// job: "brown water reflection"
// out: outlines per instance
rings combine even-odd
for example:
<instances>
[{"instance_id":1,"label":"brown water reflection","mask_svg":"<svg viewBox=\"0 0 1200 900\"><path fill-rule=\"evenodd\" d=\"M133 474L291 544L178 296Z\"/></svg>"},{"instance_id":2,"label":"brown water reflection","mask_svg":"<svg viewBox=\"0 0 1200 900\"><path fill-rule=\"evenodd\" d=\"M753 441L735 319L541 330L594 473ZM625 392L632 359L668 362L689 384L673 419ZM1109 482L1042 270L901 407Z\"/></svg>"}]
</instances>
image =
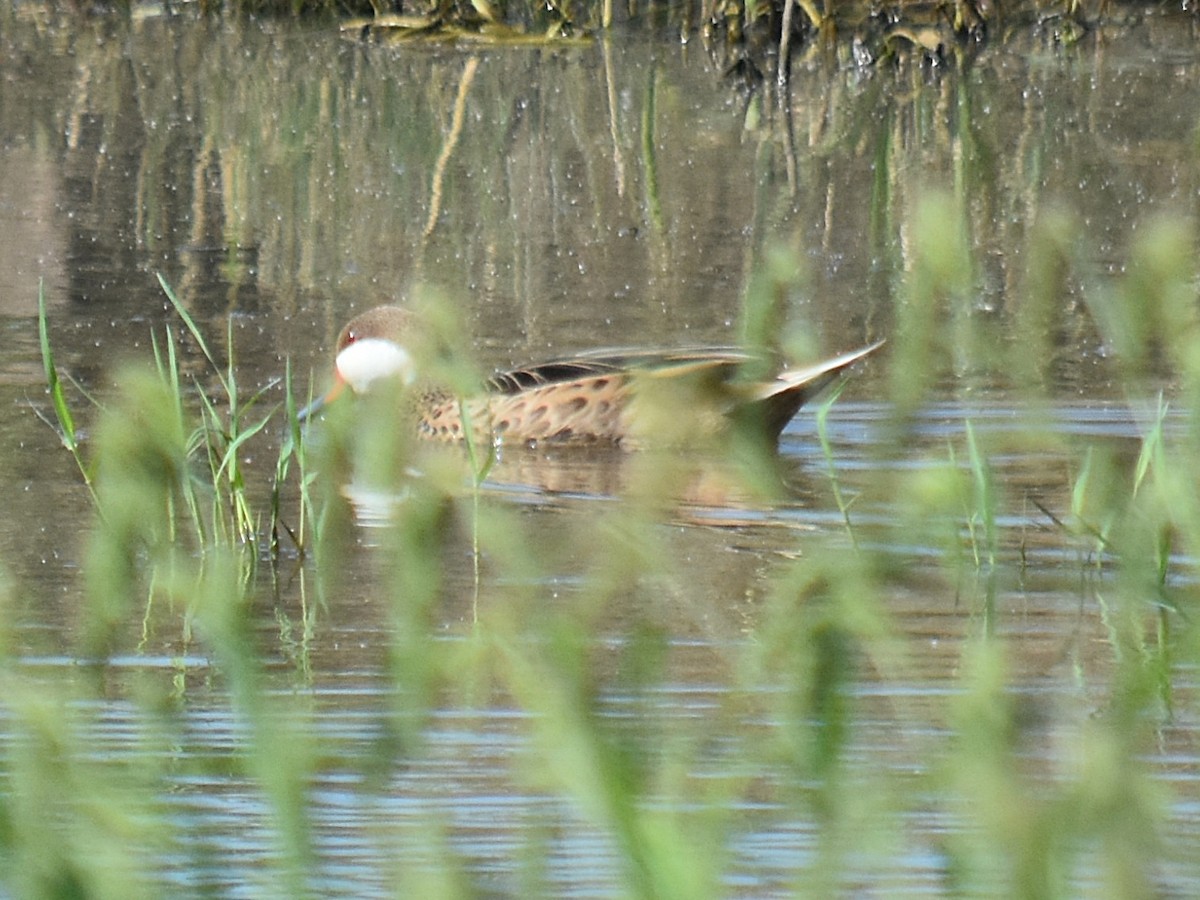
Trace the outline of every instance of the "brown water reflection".
<instances>
[{"instance_id":1,"label":"brown water reflection","mask_svg":"<svg viewBox=\"0 0 1200 900\"><path fill-rule=\"evenodd\" d=\"M902 442L894 442L891 369L884 360L862 369L829 416L830 441L859 542L883 547L894 565L886 607L906 652L901 674L868 660L853 687L861 714L848 756L858 769L918 778L946 751L941 699L958 687L964 647L987 628L1007 637L1018 701L1027 708L1030 768L1045 777L1070 769L1055 748L1110 701L1106 682L1118 660L1105 604L1112 574L1040 509L1068 517L1078 445L1093 442L1129 458L1145 429L1141 397L1124 397L1083 288L1072 275L1054 286L1055 305L1037 309L1024 273L1048 239L1039 225L1065 208L1083 225L1088 263L1114 277L1148 216L1194 212L1200 185L1195 149L1200 63L1188 30L1154 16L1128 37L1067 48L995 47L962 71L933 73L918 66L834 72L812 60L795 65L787 99L733 90L702 52L624 37L575 49L479 52L362 46L292 23L176 23L166 18L46 24L22 5L6 10L0 39L0 437L0 562L15 582L14 646L32 678L74 668L82 555L92 511L72 463L34 410L46 411L34 321L38 278L44 278L59 363L83 388L105 398L119 360L147 356L153 329L178 328L153 275L164 272L221 353L235 352L240 379L253 390L283 376L285 357L321 387L332 339L350 314L432 281L455 307L485 370L601 345L730 343L749 281L767 270L776 244L795 251L807 272L786 298L796 346L816 352L850 347L893 334L919 261L910 232L923 193L944 188L961 200L961 215L945 226L975 250L970 292L943 300L925 362L930 384ZM525 773L529 717L498 685L485 685L475 703L440 703L428 728L428 751L377 789L361 773L377 752L393 708L388 560L377 531L358 527L340 580L323 596L310 563L292 559L274 579L264 571L256 611L273 691L309 704L312 729L330 751L311 800L326 894L393 894L399 867L440 858L419 833L441 820L484 893L518 894L530 848L547 848L547 894L612 894L615 862L609 839ZM773 577L815 548L849 546L811 415L800 417L780 441L790 494L775 503L705 503L647 526L662 571L614 590L595 618L597 680L615 718L649 701L657 715L715 733L770 731L777 725L747 694L774 691L734 663L759 642ZM136 754L144 711L127 698L148 683L184 698L187 737L169 800L186 838L162 863L179 889L252 894L271 845L270 813L256 786L232 764L244 736L208 651L189 634L182 609L159 607L129 625L127 653L111 669L94 736L98 753ZM538 552L535 615L575 610L596 560L577 551L623 501L627 459L513 453L484 485L483 505L520 526ZM986 440L1004 503L996 568L974 566L967 538L914 519L903 544L891 526L913 514L876 487L899 470L966 463L965 421ZM791 892L813 856L817 826L789 818L778 797L783 765L736 799L746 824L731 840L730 894L773 897ZM526 585L487 558L475 583L465 498L450 529L433 625L448 648L461 648ZM931 802L881 868L864 870L855 895L935 894L946 887L944 840L962 823ZM1195 845L1197 748L1189 673L1179 673L1177 718L1160 729L1152 769L1167 789L1181 844ZM622 690L624 650L636 628L659 628L669 646L664 682L649 698ZM1198 882L1194 853L1182 851L1159 872L1167 893L1190 896ZM277 436L248 447L244 464L260 495L267 491ZM186 366L212 388L201 354L185 341ZM1169 371L1153 370L1143 396L1174 387ZM1075 883L1094 888L1100 865L1086 858ZM962 546L963 566L938 563L948 540ZM462 129L452 140L455 102L462 95Z\"/></svg>"}]
</instances>

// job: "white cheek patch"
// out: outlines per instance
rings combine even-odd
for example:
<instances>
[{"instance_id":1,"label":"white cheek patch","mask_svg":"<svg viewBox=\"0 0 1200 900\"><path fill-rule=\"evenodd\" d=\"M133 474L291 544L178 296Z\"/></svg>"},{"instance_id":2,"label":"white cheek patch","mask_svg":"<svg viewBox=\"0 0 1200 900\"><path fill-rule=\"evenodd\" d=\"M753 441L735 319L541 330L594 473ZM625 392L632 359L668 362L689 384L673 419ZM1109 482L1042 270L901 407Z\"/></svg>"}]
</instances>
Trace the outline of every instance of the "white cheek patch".
<instances>
[{"instance_id":1,"label":"white cheek patch","mask_svg":"<svg viewBox=\"0 0 1200 900\"><path fill-rule=\"evenodd\" d=\"M384 378L397 377L406 385L410 385L415 378L415 369L411 355L401 346L390 340L374 338L363 338L351 344L339 353L336 359L336 368L341 378L357 393L367 391L373 382Z\"/></svg>"}]
</instances>

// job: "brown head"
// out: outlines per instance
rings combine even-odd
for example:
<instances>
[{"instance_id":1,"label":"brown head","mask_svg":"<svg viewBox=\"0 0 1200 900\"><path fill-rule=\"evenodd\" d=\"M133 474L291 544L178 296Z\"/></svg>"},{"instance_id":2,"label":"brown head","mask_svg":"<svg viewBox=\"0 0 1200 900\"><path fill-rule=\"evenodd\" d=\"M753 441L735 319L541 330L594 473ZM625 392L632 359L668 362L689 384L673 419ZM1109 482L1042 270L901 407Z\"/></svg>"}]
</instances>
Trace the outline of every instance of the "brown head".
<instances>
[{"instance_id":1,"label":"brown head","mask_svg":"<svg viewBox=\"0 0 1200 900\"><path fill-rule=\"evenodd\" d=\"M298 414L302 421L314 414L334 399L348 386L357 393L366 392L374 382L387 378L398 378L410 384L415 377L414 356L404 343L414 335L414 316L406 310L392 306L380 306L367 311L355 317L341 331L337 340L335 355L335 382L325 396L315 401Z\"/></svg>"},{"instance_id":2,"label":"brown head","mask_svg":"<svg viewBox=\"0 0 1200 900\"><path fill-rule=\"evenodd\" d=\"M379 306L366 311L356 316L346 324L339 334L336 345L335 354L339 354L351 344L364 339L377 339L388 340L403 346L406 338L411 336L416 329L415 316L407 310L396 306Z\"/></svg>"}]
</instances>

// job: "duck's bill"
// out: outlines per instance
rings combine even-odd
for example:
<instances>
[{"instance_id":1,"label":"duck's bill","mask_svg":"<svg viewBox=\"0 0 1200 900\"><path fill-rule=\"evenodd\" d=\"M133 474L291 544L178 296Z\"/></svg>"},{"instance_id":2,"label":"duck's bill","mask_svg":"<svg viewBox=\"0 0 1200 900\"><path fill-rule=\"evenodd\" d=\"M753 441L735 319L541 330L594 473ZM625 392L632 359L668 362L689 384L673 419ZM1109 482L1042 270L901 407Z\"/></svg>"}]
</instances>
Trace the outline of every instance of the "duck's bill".
<instances>
[{"instance_id":1,"label":"duck's bill","mask_svg":"<svg viewBox=\"0 0 1200 900\"><path fill-rule=\"evenodd\" d=\"M314 417L327 405L335 400L345 387L346 381L338 379L330 390L324 395L315 399L297 413L297 421L303 423Z\"/></svg>"}]
</instances>

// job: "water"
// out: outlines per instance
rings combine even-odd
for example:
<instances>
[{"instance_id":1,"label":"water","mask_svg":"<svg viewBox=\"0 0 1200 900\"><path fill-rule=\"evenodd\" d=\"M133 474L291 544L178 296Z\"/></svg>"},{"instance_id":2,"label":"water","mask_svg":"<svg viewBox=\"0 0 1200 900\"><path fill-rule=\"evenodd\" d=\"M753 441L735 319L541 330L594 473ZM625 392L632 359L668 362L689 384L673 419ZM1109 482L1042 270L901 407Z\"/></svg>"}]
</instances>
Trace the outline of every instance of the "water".
<instances>
[{"instance_id":1,"label":"water","mask_svg":"<svg viewBox=\"0 0 1200 900\"><path fill-rule=\"evenodd\" d=\"M858 719L846 756L856 777L923 778L951 735L942 701L960 691L964 646L988 627L1007 638L1015 697L1030 720L1027 765L1049 781L1073 771L1060 740L1105 706L1115 655L1104 605L1108 576L1046 516L1070 511L1073 457L1063 446L995 454L991 464L1010 502L1000 522L999 552L1025 562L949 584L938 564L944 547L918 528L904 545L885 526L906 512L872 498L877 477L965 459L965 421L998 447L1025 427L1028 399L1002 361L1029 338L1026 272L1047 238L1038 223L1066 209L1084 226L1086 260L1098 277L1116 278L1155 215L1191 212L1200 188L1194 148L1200 69L1192 19L1153 19L1065 50L1030 39L987 50L962 70L936 73L913 63L866 73L799 59L787 100L731 86L700 49L624 37L579 48L482 50L363 46L324 29L287 24L180 24L158 17L57 25L22 4L7 11L0 43L0 436L0 562L15 585L12 629L18 670L33 680L84 679L76 652L91 501L48 424L35 324L37 284L43 278L59 364L83 389L105 398L120 361L148 354L152 332L180 328L155 280L163 273L244 385L279 401L285 358L320 390L336 330L354 312L433 282L456 311L484 370L602 345L730 344L747 284L780 244L797 252L805 273L787 306L797 348L833 353L891 335L914 268L910 229L922 195L957 188L966 200L958 231L978 261L969 300L948 305L909 445L888 444L889 357L864 365L829 417L829 435L860 539L905 561L886 607L911 659L900 676L875 659L853 680ZM612 895L623 864L607 829L528 771L536 715L492 684L470 702L437 702L420 752L405 766L370 775L392 704L386 546L365 521L355 527L345 577L323 607L313 595L311 564L292 559L255 605L271 695L299 706L322 759L309 794L321 893L379 897L447 857L438 829L483 894ZM844 540L813 418L801 415L780 440L791 499L770 505L700 503L666 519L652 533L666 564L656 582L617 589L592 626L606 715L635 727L645 710L686 730L775 732L774 714L743 699L747 688L732 660L762 640L771 578L811 540ZM263 875L277 850L270 805L241 755L247 738L215 659L182 625L182 609L146 609L88 713L87 747L98 761L165 756L166 808L182 839L150 853L175 890L245 896L279 892ZM1158 390L1175 387L1165 366L1151 370L1141 396L1127 397L1083 286L1068 278L1032 343L1041 414L1059 434L1135 456ZM618 501L624 460L509 454L488 481L484 500L521 524L545 558L539 595L546 612L569 610L588 585L588 562L576 549ZM820 828L778 798L784 763L729 800L742 821L728 848L727 893L747 897L790 896L820 850ZM949 893L945 843L963 830L960 813L933 804L905 811L904 837L850 880L855 897ZM465 533L447 547L446 584L432 615L446 653L469 650L474 616L507 602L506 572L489 572L476 594ZM1177 842L1195 838L1197 729L1182 703L1146 765L1167 792ZM663 682L647 695L616 687L631 634L648 622L667 636ZM180 699L184 741L164 751L138 695L149 689ZM1165 895L1189 896L1198 885L1194 854L1181 853L1156 872ZM262 488L275 464L273 436L246 449L246 475ZM693 777L721 786L737 764L715 745ZM1103 860L1085 853L1072 882L1085 894L1102 878ZM209 391L214 381L196 348L185 341L185 365ZM1177 694L1188 697L1195 674L1178 673ZM1173 409L1164 427L1181 432L1186 413Z\"/></svg>"}]
</instances>

